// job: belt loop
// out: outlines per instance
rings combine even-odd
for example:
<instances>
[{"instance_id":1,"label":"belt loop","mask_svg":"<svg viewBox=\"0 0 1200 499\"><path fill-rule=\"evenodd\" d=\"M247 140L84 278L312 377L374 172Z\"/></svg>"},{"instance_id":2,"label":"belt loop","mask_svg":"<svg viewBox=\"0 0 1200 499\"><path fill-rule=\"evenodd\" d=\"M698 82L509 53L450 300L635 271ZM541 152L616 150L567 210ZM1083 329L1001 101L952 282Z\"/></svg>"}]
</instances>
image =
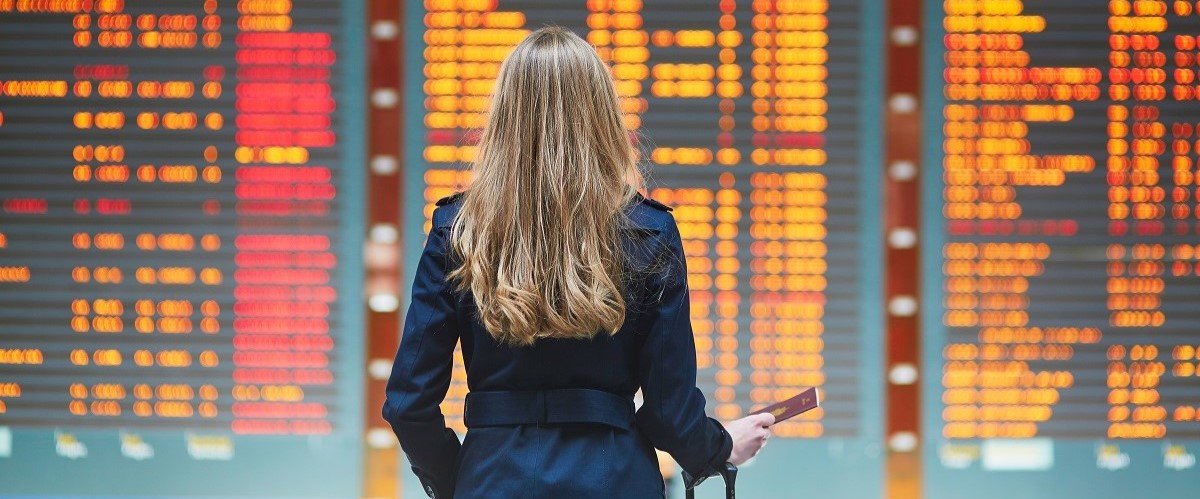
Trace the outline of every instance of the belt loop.
<instances>
[{"instance_id":1,"label":"belt loop","mask_svg":"<svg viewBox=\"0 0 1200 499\"><path fill-rule=\"evenodd\" d=\"M535 409L537 412L537 426L540 427L547 423L548 408L546 402L545 391L540 390L536 392L535 399Z\"/></svg>"},{"instance_id":2,"label":"belt loop","mask_svg":"<svg viewBox=\"0 0 1200 499\"><path fill-rule=\"evenodd\" d=\"M471 409L471 394L469 391L464 398L463 419L464 426L470 428L472 425L472 419L471 415L473 411Z\"/></svg>"}]
</instances>

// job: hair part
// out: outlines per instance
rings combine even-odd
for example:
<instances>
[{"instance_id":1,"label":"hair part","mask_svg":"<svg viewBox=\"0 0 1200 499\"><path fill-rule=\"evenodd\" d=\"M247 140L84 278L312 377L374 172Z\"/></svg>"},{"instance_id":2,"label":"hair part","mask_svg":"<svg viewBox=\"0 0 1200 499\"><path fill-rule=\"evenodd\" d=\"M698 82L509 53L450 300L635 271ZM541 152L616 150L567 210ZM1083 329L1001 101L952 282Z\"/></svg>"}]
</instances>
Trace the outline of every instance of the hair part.
<instances>
[{"instance_id":1,"label":"hair part","mask_svg":"<svg viewBox=\"0 0 1200 499\"><path fill-rule=\"evenodd\" d=\"M530 33L502 62L473 166L473 182L463 196L463 206L452 227L451 246L457 265L448 275L458 291L472 293L481 323L498 342L514 345L531 345L541 338L594 338L601 330L614 335L624 323L626 311L623 285L624 256L619 234L626 220L625 208L640 181L633 148L624 124L611 72L590 44L563 27L546 27Z\"/></svg>"}]
</instances>

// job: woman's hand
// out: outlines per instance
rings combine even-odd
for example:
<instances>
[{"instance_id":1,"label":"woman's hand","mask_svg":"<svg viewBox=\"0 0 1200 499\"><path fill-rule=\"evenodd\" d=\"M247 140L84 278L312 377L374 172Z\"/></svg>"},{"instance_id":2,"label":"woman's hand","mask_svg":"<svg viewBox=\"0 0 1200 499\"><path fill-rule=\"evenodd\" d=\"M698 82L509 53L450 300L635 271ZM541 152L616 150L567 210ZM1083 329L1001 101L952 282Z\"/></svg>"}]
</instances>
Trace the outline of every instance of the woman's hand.
<instances>
[{"instance_id":1,"label":"woman's hand","mask_svg":"<svg viewBox=\"0 0 1200 499\"><path fill-rule=\"evenodd\" d=\"M732 438L733 446L729 461L732 465L739 466L757 454L765 444L771 433L770 426L774 424L775 420L774 416L768 413L762 413L748 416L728 423L725 428Z\"/></svg>"}]
</instances>

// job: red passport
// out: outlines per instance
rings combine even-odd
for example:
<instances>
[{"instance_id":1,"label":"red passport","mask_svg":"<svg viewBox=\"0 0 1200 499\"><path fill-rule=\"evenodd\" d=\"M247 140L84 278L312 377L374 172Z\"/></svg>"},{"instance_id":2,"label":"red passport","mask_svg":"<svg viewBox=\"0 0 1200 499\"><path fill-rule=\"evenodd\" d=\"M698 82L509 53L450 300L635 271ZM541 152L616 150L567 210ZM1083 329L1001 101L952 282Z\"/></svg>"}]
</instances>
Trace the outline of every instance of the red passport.
<instances>
[{"instance_id":1,"label":"red passport","mask_svg":"<svg viewBox=\"0 0 1200 499\"><path fill-rule=\"evenodd\" d=\"M813 387L805 390L795 396L788 399L752 412L749 414L770 413L775 416L775 423L783 421L820 406L820 396L817 388Z\"/></svg>"}]
</instances>

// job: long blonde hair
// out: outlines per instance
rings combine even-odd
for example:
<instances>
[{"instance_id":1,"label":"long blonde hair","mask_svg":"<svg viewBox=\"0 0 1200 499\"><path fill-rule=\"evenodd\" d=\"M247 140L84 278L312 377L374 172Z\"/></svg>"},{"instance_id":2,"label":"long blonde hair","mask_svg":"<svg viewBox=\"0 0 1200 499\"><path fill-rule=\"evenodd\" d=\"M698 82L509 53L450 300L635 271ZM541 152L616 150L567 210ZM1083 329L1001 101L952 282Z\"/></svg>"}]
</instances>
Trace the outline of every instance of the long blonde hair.
<instances>
[{"instance_id":1,"label":"long blonde hair","mask_svg":"<svg viewBox=\"0 0 1200 499\"><path fill-rule=\"evenodd\" d=\"M530 33L502 62L473 168L474 178L452 227L451 247L459 265L447 275L460 292L472 292L481 322L499 343L529 346L541 338L592 338L602 330L614 335L624 323L626 308L622 283L624 258L619 235L625 217L624 208L637 191L628 182L640 180L630 139L625 129L612 75L593 47L566 28L548 27Z\"/></svg>"}]
</instances>

